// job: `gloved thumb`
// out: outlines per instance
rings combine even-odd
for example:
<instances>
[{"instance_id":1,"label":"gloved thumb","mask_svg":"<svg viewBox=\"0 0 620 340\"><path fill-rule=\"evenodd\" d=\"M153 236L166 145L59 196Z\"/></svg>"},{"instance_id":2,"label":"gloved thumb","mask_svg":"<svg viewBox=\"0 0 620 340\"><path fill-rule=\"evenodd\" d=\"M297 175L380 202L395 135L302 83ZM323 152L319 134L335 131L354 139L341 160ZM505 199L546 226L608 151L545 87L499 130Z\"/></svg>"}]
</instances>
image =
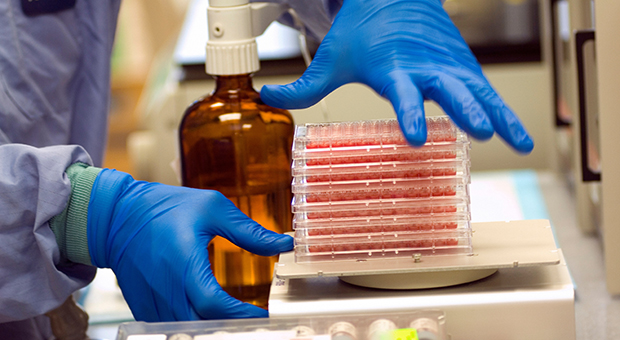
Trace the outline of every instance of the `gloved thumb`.
<instances>
[{"instance_id":1,"label":"gloved thumb","mask_svg":"<svg viewBox=\"0 0 620 340\"><path fill-rule=\"evenodd\" d=\"M326 70L331 66L322 61L317 52L317 55L311 64L300 78L294 82L286 85L264 85L260 91L261 99L268 105L284 109L302 109L314 105L338 87L344 83L330 79L331 72Z\"/></svg>"},{"instance_id":2,"label":"gloved thumb","mask_svg":"<svg viewBox=\"0 0 620 340\"><path fill-rule=\"evenodd\" d=\"M259 255L266 256L271 256L276 255L282 252L292 250L294 245L293 238L290 236L277 233L264 228L256 222L251 219L237 208L233 203L220 193L214 192L218 214L213 218L211 228L214 233L227 239L236 245L246 250Z\"/></svg>"}]
</instances>

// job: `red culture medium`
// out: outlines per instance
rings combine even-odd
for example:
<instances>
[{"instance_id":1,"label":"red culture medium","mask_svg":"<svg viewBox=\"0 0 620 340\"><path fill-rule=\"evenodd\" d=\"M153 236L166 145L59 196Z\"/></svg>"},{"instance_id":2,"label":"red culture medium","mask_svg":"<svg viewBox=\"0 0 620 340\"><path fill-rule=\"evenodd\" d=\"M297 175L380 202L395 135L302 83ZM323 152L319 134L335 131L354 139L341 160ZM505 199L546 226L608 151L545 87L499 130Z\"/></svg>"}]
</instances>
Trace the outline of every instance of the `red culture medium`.
<instances>
[{"instance_id":1,"label":"red culture medium","mask_svg":"<svg viewBox=\"0 0 620 340\"><path fill-rule=\"evenodd\" d=\"M427 254L471 254L471 232L469 224L469 139L446 117L427 117L427 143L418 149L409 146L402 134L396 120L388 120L311 124L297 127L293 149L293 202L296 261L301 262L409 255L413 252Z\"/></svg>"}]
</instances>

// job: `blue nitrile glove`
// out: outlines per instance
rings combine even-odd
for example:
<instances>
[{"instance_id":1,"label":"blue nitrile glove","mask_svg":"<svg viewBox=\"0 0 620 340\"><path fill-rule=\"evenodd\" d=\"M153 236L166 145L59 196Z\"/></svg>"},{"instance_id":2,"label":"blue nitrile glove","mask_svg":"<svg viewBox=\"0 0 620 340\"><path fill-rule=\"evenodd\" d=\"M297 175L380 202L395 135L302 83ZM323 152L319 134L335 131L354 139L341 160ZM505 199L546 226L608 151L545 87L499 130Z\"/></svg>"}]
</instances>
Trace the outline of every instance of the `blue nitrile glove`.
<instances>
[{"instance_id":1,"label":"blue nitrile glove","mask_svg":"<svg viewBox=\"0 0 620 340\"><path fill-rule=\"evenodd\" d=\"M216 191L202 190L137 181L127 174L113 170L103 169L97 176L92 187L88 209L87 239L92 264L98 267L110 267L115 273L122 292L136 319L144 321L160 321L257 317L267 317L269 312L258 307L236 300L222 290L211 271L206 247L215 235L221 235L242 248L260 255L269 256L293 249L293 238L287 235L281 235L263 228L236 208L232 202Z\"/></svg>"},{"instance_id":2,"label":"blue nitrile glove","mask_svg":"<svg viewBox=\"0 0 620 340\"><path fill-rule=\"evenodd\" d=\"M480 66L442 6L440 0L345 0L333 23L332 27L322 42L311 64L301 78L294 83L282 86L271 85L262 87L261 97L266 104L281 108L292 109L309 107L337 88L347 83L357 82L366 84L392 103L402 130L409 143L416 146L422 145L426 139L426 128L423 102L425 98L436 101L459 127L476 139L485 140L491 138L495 131L510 145L519 152L528 153L533 149L533 142L518 118L493 89L483 74Z\"/></svg>"}]
</instances>

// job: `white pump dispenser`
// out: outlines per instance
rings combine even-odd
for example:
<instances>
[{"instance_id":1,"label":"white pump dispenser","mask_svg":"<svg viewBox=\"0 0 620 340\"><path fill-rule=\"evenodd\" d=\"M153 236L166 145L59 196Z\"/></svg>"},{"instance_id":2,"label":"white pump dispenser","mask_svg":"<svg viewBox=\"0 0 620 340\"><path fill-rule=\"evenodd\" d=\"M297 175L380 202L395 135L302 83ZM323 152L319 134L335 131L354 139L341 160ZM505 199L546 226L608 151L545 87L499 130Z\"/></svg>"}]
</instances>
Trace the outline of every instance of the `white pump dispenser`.
<instances>
[{"instance_id":1,"label":"white pump dispenser","mask_svg":"<svg viewBox=\"0 0 620 340\"><path fill-rule=\"evenodd\" d=\"M206 73L213 75L233 75L254 73L260 69L256 42L255 38L263 33L272 21L278 18L288 7L273 3L249 3L249 0L210 0L208 10L208 22L209 38L206 48Z\"/></svg>"}]
</instances>

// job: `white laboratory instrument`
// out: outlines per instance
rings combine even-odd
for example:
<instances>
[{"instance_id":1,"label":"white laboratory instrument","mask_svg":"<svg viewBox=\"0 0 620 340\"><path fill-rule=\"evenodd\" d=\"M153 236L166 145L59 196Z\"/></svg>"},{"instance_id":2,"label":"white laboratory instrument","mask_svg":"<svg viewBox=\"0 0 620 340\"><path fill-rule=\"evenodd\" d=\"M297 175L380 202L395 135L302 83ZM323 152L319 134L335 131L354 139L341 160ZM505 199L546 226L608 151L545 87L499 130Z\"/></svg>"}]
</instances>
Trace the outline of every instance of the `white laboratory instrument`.
<instances>
[{"instance_id":1,"label":"white laboratory instrument","mask_svg":"<svg viewBox=\"0 0 620 340\"><path fill-rule=\"evenodd\" d=\"M502 339L575 339L574 288L560 249L557 249L549 223L545 220L472 223L474 256L428 257L419 262L411 260L351 262L344 266L331 262L304 264L293 263L291 254L284 254L277 265L269 302L270 317L370 312L403 311L425 309L440 309L446 313L446 329L452 340L469 339L491 340ZM490 270L492 276L470 283L434 289L374 289L349 284L342 281L369 286L367 280L374 276L380 278L378 282L392 288L397 280L429 280L438 273L440 280L472 273L483 273Z\"/></svg>"},{"instance_id":2,"label":"white laboratory instrument","mask_svg":"<svg viewBox=\"0 0 620 340\"><path fill-rule=\"evenodd\" d=\"M293 205L296 247L293 252L282 254L276 268L269 301L270 316L281 317L368 312L375 313L424 309L440 309L446 313L448 333L455 339L521 339L524 325L533 325L526 337L532 339L575 338L573 286L548 220L529 220L476 223L471 224L471 249L451 248L448 243L432 242L432 252L424 242L408 242L408 240L441 240L454 230L469 231L469 142L438 118L427 120L430 137L421 149L399 149L399 140L387 121L298 125L294 139L293 158ZM463 199L463 204L444 210L444 202L454 202L455 197ZM421 165L429 169L446 169L431 176L421 174ZM434 195L400 195L399 190L414 194L417 188ZM440 190L447 183L457 185L450 193ZM437 222L446 218L454 218L452 227ZM454 160L466 161L448 172L447 164L455 165ZM451 245L468 245L464 238ZM568 328L557 327L559 321Z\"/></svg>"},{"instance_id":3,"label":"white laboratory instrument","mask_svg":"<svg viewBox=\"0 0 620 340\"><path fill-rule=\"evenodd\" d=\"M620 99L617 94L620 88L619 78L620 68L617 57L620 52L616 34L620 27L617 18L620 8L618 1L557 0L551 1L560 24L564 21L564 25L556 25L556 82L559 114L568 117L570 125L560 128L557 133L561 138L558 149L563 149L567 163L564 169L569 175L569 183L576 200L576 215L579 227L586 233L599 235L601 239L606 270L606 289L613 295L620 294L620 273L617 269L620 252L616 242L620 239L619 211L620 197L620 179L616 175L620 167L620 159L617 155L619 117L617 113Z\"/></svg>"}]
</instances>

